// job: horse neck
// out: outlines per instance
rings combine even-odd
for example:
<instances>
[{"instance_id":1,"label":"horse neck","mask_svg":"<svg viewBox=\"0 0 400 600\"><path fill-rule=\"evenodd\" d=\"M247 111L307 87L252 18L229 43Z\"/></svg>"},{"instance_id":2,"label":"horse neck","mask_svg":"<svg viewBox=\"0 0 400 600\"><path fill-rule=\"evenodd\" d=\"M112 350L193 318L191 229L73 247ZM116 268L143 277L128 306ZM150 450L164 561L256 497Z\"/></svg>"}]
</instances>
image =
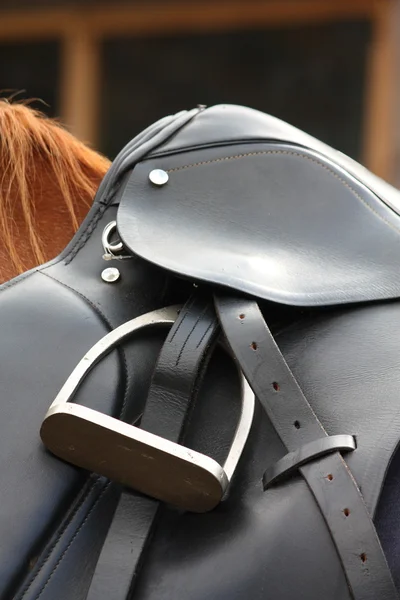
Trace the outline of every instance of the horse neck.
<instances>
[{"instance_id":1,"label":"horse neck","mask_svg":"<svg viewBox=\"0 0 400 600\"><path fill-rule=\"evenodd\" d=\"M34 267L57 256L69 242L85 216L93 201L94 192L100 183L104 173L103 168L100 172L97 168L87 170L87 176L91 191L77 191L71 195L73 210L68 205L59 184L43 162L39 160L33 160L32 164L27 166L28 172L25 180L29 182L29 197L32 208L31 217L27 218L26 210L19 193L18 185L11 185L12 202L7 202L2 211L2 218L8 219L11 236L6 240L0 241L0 284L14 277L18 274ZM40 251L39 256L32 243L32 230ZM9 188L10 182L5 178L2 183L2 190Z\"/></svg>"},{"instance_id":2,"label":"horse neck","mask_svg":"<svg viewBox=\"0 0 400 600\"><path fill-rule=\"evenodd\" d=\"M25 106L13 106L0 103L0 283L55 257L68 243L91 205L95 192L109 165L109 161L80 142L55 122Z\"/></svg>"}]
</instances>

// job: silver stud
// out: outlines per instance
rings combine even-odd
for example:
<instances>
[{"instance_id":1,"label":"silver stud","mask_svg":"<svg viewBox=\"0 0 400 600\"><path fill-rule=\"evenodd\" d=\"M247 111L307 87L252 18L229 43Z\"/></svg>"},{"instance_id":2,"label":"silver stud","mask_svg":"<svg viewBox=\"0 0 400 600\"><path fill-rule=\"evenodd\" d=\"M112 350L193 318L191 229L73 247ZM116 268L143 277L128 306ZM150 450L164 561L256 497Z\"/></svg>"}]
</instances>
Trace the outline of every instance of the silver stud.
<instances>
[{"instance_id":1,"label":"silver stud","mask_svg":"<svg viewBox=\"0 0 400 600\"><path fill-rule=\"evenodd\" d=\"M113 267L109 267L111 268L107 268L102 271L101 276L103 280L104 281L108 283L113 283L117 281L120 277L120 272L117 268Z\"/></svg>"},{"instance_id":2,"label":"silver stud","mask_svg":"<svg viewBox=\"0 0 400 600\"><path fill-rule=\"evenodd\" d=\"M153 169L149 174L149 178L150 180L154 185L161 186L165 185L168 181L169 180L169 176L167 172L163 170L159 169Z\"/></svg>"}]
</instances>

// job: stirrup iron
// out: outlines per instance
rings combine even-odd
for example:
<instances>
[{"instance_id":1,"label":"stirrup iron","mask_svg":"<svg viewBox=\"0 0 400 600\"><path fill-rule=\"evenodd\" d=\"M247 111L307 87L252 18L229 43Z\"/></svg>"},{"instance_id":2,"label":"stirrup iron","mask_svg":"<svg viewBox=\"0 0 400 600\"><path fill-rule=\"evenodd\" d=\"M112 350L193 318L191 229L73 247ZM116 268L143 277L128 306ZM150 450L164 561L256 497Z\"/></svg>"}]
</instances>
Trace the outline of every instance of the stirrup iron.
<instances>
[{"instance_id":1,"label":"stirrup iron","mask_svg":"<svg viewBox=\"0 0 400 600\"><path fill-rule=\"evenodd\" d=\"M183 509L195 512L206 512L216 507L226 493L247 440L253 419L255 398L245 378L241 374L242 410L231 448L223 466L210 457L87 407L71 402L83 381L95 365L116 347L142 329L158 325L172 325L177 317L180 307L173 306L145 314L125 323L106 335L92 347L74 369L47 412L41 427L40 435L47 449L60 458L77 466L99 474L142 493Z\"/></svg>"}]
</instances>

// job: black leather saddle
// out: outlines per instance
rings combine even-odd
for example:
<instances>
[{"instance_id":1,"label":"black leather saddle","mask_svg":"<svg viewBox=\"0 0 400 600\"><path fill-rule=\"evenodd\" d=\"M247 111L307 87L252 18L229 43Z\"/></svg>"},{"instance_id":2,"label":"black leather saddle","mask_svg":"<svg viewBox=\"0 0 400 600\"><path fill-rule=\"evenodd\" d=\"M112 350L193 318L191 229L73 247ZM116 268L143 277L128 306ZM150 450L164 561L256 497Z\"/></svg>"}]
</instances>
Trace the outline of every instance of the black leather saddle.
<instances>
[{"instance_id":1,"label":"black leather saddle","mask_svg":"<svg viewBox=\"0 0 400 600\"><path fill-rule=\"evenodd\" d=\"M397 452L400 439L400 274L400 193L349 158L278 119L244 107L220 106L185 111L162 119L140 134L120 152L102 183L88 217L65 251L56 259L0 287L0 366L1 388L0 453L0 599L5 600L248 600L394 600L400 598L400 457Z\"/></svg>"}]
</instances>

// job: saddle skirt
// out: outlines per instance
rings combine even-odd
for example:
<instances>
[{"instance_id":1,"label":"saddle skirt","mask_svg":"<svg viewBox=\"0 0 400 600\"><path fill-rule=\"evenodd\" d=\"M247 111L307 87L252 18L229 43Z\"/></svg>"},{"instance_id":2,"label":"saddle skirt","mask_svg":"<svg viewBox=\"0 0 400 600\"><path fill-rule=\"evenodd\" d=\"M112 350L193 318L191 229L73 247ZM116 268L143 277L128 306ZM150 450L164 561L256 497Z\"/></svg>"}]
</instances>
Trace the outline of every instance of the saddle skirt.
<instances>
[{"instance_id":1,"label":"saddle skirt","mask_svg":"<svg viewBox=\"0 0 400 600\"><path fill-rule=\"evenodd\" d=\"M260 599L395 600L400 590L399 440L400 285L397 266L400 253L400 193L346 156L274 117L243 107L226 105L181 112L155 123L121 150L101 185L89 215L65 251L54 260L0 287L0 374L2 385L0 433L0 598L24 600L147 600Z\"/></svg>"}]
</instances>

